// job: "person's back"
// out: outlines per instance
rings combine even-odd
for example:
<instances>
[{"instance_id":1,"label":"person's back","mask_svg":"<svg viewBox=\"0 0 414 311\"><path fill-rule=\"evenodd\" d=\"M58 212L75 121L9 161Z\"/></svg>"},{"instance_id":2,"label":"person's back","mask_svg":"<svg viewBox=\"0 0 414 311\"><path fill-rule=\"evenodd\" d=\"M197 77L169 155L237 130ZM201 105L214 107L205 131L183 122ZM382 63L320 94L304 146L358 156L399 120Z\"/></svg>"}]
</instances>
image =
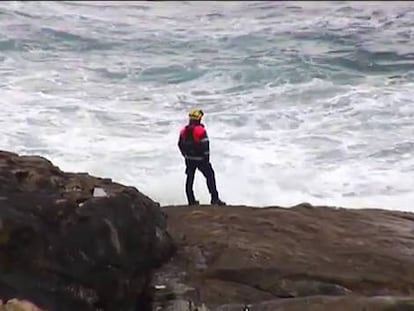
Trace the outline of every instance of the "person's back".
<instances>
[{"instance_id":1,"label":"person's back","mask_svg":"<svg viewBox=\"0 0 414 311\"><path fill-rule=\"evenodd\" d=\"M209 144L206 131L204 125L198 122L191 120L180 132L179 146L182 154L186 159L201 160L209 154Z\"/></svg>"},{"instance_id":2,"label":"person's back","mask_svg":"<svg viewBox=\"0 0 414 311\"><path fill-rule=\"evenodd\" d=\"M211 195L211 204L224 205L226 204L218 198L219 196L216 187L215 174L210 161L209 152L210 152L208 135L204 125L200 122L204 114L202 110L198 109L192 109L189 114L189 123L180 132L178 144L179 149L182 155L185 159L187 180L186 178L186 193L189 206L190 205L196 205L200 203L195 199L193 191L194 176L197 169L199 169L205 177L209 191Z\"/></svg>"}]
</instances>

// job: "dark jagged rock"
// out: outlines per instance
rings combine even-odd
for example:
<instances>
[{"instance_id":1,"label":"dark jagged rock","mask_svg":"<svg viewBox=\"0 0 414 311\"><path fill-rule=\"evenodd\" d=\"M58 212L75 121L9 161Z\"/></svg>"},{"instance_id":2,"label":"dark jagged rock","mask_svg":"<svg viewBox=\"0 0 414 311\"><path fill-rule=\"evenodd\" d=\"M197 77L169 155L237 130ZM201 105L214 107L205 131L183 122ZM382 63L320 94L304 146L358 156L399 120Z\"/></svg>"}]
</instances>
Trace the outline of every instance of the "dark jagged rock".
<instances>
[{"instance_id":1,"label":"dark jagged rock","mask_svg":"<svg viewBox=\"0 0 414 311\"><path fill-rule=\"evenodd\" d=\"M213 207L209 206L189 207L171 206L163 208L168 216L168 230L176 242L178 251L172 259L157 272L154 282L165 285L164 292L168 292L173 302L186 301L209 310L243 310L243 305L251 305L250 310L295 311L303 310L326 311L331 310L414 311L414 214L405 212L367 209L351 209L313 206L309 204L301 204L288 208L275 207L267 208L254 208L242 206ZM156 299L156 304L166 306L165 310L176 310L165 294Z\"/></svg>"},{"instance_id":2,"label":"dark jagged rock","mask_svg":"<svg viewBox=\"0 0 414 311\"><path fill-rule=\"evenodd\" d=\"M12 298L28 299L43 309L64 311L69 310L133 310L136 304L144 308L153 271L169 258L174 250L173 242L166 230L165 216L159 205L134 188L121 185L113 182L109 179L98 178L82 173L67 173L63 172L46 159L35 156L21 156L7 152L0 152L0 299L6 301Z\"/></svg>"}]
</instances>

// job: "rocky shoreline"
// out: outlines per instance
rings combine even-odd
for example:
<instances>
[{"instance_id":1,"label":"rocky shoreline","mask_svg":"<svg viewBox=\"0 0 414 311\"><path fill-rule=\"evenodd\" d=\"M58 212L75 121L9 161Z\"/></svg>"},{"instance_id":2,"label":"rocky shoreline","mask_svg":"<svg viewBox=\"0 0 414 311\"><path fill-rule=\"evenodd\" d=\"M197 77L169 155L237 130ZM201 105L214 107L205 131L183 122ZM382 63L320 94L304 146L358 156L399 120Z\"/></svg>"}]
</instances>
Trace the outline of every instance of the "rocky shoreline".
<instances>
[{"instance_id":1,"label":"rocky shoreline","mask_svg":"<svg viewBox=\"0 0 414 311\"><path fill-rule=\"evenodd\" d=\"M149 286L154 271L170 258L174 250L174 244L166 229L166 218L160 206L134 188L117 184L108 179L97 178L85 173L64 173L45 158L34 156L21 156L8 152L0 152L0 300L7 301L14 298L32 301L42 309L63 311L72 310L149 310Z\"/></svg>"},{"instance_id":2,"label":"rocky shoreline","mask_svg":"<svg viewBox=\"0 0 414 311\"><path fill-rule=\"evenodd\" d=\"M208 311L258 310L291 311L301 310L324 311L332 310L407 311L414 310L414 213L374 209L350 209L302 204L286 208L280 207L256 208L244 206L217 207L213 206L161 206L134 188L118 184L109 179L93 177L88 174L63 172L46 159L38 156L22 156L0 150L0 301L0 311L21 310L71 310Z\"/></svg>"},{"instance_id":3,"label":"rocky shoreline","mask_svg":"<svg viewBox=\"0 0 414 311\"><path fill-rule=\"evenodd\" d=\"M212 207L208 206L195 208L181 207L164 207L168 218L168 231L176 242L178 251L172 260L159 269L154 280L165 285L178 295L174 303L161 302L165 310L192 310L175 308L174 304L183 306L191 300L195 306L204 306L204 310L222 311L227 310L279 310L283 311L304 310L320 311L337 310L372 310L403 311L414 310L414 214L403 212L368 209L349 209L301 204L290 208L272 207L259 209L245 206Z\"/></svg>"}]
</instances>

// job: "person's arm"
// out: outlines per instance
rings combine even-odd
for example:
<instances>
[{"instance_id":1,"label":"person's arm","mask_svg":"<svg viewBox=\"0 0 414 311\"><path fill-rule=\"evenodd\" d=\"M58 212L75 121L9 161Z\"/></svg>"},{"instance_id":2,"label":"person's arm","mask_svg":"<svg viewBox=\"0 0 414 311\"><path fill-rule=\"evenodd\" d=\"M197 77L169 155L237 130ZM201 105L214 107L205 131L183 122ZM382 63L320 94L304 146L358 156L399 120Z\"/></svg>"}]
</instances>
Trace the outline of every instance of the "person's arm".
<instances>
[{"instance_id":1,"label":"person's arm","mask_svg":"<svg viewBox=\"0 0 414 311\"><path fill-rule=\"evenodd\" d=\"M184 146L184 140L183 138L184 134L184 130L185 129L181 130L178 141L178 147L183 157L184 155L185 157Z\"/></svg>"}]
</instances>

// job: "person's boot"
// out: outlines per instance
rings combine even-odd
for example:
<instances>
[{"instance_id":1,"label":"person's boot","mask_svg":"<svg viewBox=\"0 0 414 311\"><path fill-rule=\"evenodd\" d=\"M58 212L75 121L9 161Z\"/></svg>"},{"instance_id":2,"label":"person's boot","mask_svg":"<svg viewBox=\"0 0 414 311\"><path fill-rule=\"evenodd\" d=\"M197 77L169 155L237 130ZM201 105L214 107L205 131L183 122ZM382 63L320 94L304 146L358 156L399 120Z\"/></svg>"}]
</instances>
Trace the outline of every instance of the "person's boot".
<instances>
[{"instance_id":1,"label":"person's boot","mask_svg":"<svg viewBox=\"0 0 414 311\"><path fill-rule=\"evenodd\" d=\"M190 206L192 206L199 205L199 201L195 200L193 201L191 201L187 204Z\"/></svg>"},{"instance_id":2,"label":"person's boot","mask_svg":"<svg viewBox=\"0 0 414 311\"><path fill-rule=\"evenodd\" d=\"M226 205L226 203L222 201L218 198L216 199L212 199L211 201L211 205L217 205L222 206Z\"/></svg>"}]
</instances>

